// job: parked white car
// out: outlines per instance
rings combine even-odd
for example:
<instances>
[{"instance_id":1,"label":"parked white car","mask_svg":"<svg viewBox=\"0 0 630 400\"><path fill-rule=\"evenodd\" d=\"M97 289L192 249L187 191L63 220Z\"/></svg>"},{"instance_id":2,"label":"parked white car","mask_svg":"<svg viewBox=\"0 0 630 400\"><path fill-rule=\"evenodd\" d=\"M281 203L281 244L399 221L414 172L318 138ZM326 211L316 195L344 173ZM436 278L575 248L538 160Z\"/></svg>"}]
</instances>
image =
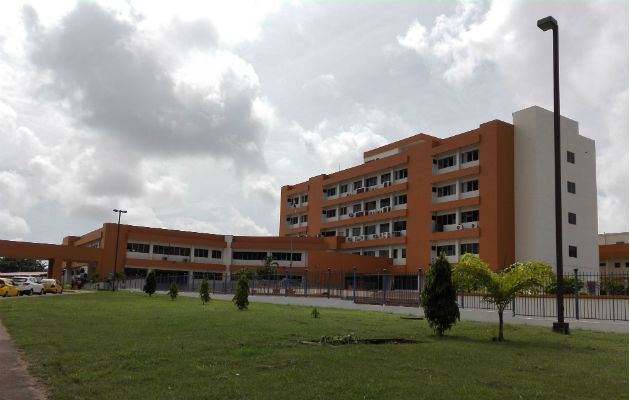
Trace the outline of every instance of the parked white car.
<instances>
[{"instance_id":1,"label":"parked white car","mask_svg":"<svg viewBox=\"0 0 630 400\"><path fill-rule=\"evenodd\" d=\"M12 278L12 279L18 287L20 291L20 295L26 294L30 296L34 293L42 295L45 294L43 285L37 282L36 278L32 277L25 277L17 276Z\"/></svg>"}]
</instances>

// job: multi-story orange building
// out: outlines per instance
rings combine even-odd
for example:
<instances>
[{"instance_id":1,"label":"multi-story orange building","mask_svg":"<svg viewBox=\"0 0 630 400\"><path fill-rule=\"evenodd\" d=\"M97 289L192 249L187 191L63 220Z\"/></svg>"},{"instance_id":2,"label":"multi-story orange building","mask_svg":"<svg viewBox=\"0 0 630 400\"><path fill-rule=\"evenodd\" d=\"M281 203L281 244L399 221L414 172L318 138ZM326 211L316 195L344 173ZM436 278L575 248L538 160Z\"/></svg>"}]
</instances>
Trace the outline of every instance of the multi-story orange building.
<instances>
[{"instance_id":1,"label":"multi-story orange building","mask_svg":"<svg viewBox=\"0 0 630 400\"><path fill-rule=\"evenodd\" d=\"M339 252L392 258L395 272L410 272L426 267L442 251L451 262L457 262L464 253L477 254L495 270L502 269L517 261L539 260L555 265L555 240L547 240L546 235L554 230L554 203L545 201L554 192L553 169L545 170L541 167L553 159L553 146L547 144L553 114L537 106L514 113L514 125L497 120L481 124L477 129L444 139L420 134L365 152L363 164L332 174L315 176L304 182L282 187L279 235L284 236L332 236L342 238ZM563 168L563 180L567 179L568 193L563 195L564 213L568 212L564 230L565 265L582 269L597 269L597 231L594 162L594 142L577 134L577 122L563 117L563 147L568 153Z\"/></svg>"},{"instance_id":2,"label":"multi-story orange building","mask_svg":"<svg viewBox=\"0 0 630 400\"><path fill-rule=\"evenodd\" d=\"M479 255L493 267L505 267L514 262L514 230L513 125L499 121L492 121L481 125L478 129L445 139L420 134L364 153L364 164L332 174L315 176L306 182L282 187L280 235L334 236L343 238L338 250L348 253L392 258L395 272L411 272L426 267L439 252L444 251L451 262L456 262L461 254L468 252Z\"/></svg>"}]
</instances>

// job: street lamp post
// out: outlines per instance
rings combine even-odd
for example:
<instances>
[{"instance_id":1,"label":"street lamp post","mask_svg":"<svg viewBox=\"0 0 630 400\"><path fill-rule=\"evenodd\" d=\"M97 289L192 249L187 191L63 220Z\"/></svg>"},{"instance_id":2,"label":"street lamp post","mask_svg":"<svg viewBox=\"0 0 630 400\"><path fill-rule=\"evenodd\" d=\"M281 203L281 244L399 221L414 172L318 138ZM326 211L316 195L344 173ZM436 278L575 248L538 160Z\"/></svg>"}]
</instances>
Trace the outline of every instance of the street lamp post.
<instances>
[{"instance_id":1,"label":"street lamp post","mask_svg":"<svg viewBox=\"0 0 630 400\"><path fill-rule=\"evenodd\" d=\"M537 26L544 31L551 29L553 33L553 69L554 91L554 155L555 177L555 214L556 236L556 263L557 285L557 307L558 321L553 323L553 331L557 333L569 334L569 324L564 321L564 314L563 295L564 291L563 270L562 222L562 205L561 201L562 185L561 179L560 118L559 64L558 27L557 21L553 17L549 16L537 21Z\"/></svg>"},{"instance_id":2,"label":"street lamp post","mask_svg":"<svg viewBox=\"0 0 630 400\"><path fill-rule=\"evenodd\" d=\"M290 235L290 255L289 274L289 279L291 279L292 270L293 252L293 237L294 236ZM293 209L293 217L295 217L296 212L296 208L295 204L292 205Z\"/></svg>"},{"instance_id":3,"label":"street lamp post","mask_svg":"<svg viewBox=\"0 0 630 400\"><path fill-rule=\"evenodd\" d=\"M118 213L117 235L116 238L115 256L114 265L114 272L112 278L112 292L116 291L115 290L116 271L117 269L117 259L119 240L120 227L121 213L127 213L127 211L125 210L114 209L113 212Z\"/></svg>"}]
</instances>

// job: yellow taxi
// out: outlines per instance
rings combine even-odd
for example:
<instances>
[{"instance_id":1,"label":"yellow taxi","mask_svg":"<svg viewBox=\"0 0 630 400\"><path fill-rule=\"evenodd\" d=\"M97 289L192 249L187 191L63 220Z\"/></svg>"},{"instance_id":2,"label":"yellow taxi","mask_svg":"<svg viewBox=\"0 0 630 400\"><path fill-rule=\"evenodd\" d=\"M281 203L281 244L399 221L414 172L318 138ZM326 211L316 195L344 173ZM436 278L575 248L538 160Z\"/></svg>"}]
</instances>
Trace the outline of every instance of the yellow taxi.
<instances>
[{"instance_id":1,"label":"yellow taxi","mask_svg":"<svg viewBox=\"0 0 630 400\"><path fill-rule=\"evenodd\" d=\"M57 280L53 279L42 279L40 282L43 286L45 293L61 293L63 292L63 288L62 286Z\"/></svg>"},{"instance_id":2,"label":"yellow taxi","mask_svg":"<svg viewBox=\"0 0 630 400\"><path fill-rule=\"evenodd\" d=\"M4 297L11 296L18 296L20 291L19 290L19 289L11 279L4 278L0 278L0 296Z\"/></svg>"}]
</instances>

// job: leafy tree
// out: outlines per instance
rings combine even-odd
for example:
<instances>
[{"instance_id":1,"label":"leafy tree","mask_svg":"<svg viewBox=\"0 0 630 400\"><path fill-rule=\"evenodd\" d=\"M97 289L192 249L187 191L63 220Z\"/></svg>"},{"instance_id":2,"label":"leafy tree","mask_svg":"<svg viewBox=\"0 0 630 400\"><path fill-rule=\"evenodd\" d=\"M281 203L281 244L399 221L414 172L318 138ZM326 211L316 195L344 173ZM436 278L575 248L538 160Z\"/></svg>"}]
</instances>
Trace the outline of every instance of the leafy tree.
<instances>
[{"instance_id":1,"label":"leafy tree","mask_svg":"<svg viewBox=\"0 0 630 400\"><path fill-rule=\"evenodd\" d=\"M169 291L168 293L171 298L171 300L175 300L177 298L178 294L178 288L176 283L174 282L172 282L170 286Z\"/></svg>"},{"instance_id":2,"label":"leafy tree","mask_svg":"<svg viewBox=\"0 0 630 400\"><path fill-rule=\"evenodd\" d=\"M499 332L498 341L503 341L503 313L506 307L521 293L533 290L540 286L545 286L551 283L554 278L552 267L545 263L539 262L516 263L498 273L491 271L486 263L474 255L467 253L461 259L459 263L453 270L453 279L458 287L470 288L475 287L485 289L484 300L497 306L499 317Z\"/></svg>"},{"instance_id":3,"label":"leafy tree","mask_svg":"<svg viewBox=\"0 0 630 400\"><path fill-rule=\"evenodd\" d=\"M254 271L251 270L246 268L244 268L232 274L232 279L237 280L239 280L242 276L246 276L247 279L253 279L254 277Z\"/></svg>"},{"instance_id":4,"label":"leafy tree","mask_svg":"<svg viewBox=\"0 0 630 400\"><path fill-rule=\"evenodd\" d=\"M234 297L233 298L233 302L235 303L239 310L247 309L249 303L248 299L249 291L249 282L246 276L242 275L239 280L237 284L237 289Z\"/></svg>"},{"instance_id":5,"label":"leafy tree","mask_svg":"<svg viewBox=\"0 0 630 400\"><path fill-rule=\"evenodd\" d=\"M276 266L278 268L278 263L274 261L272 256L267 256L262 260L264 267L256 270L256 277L259 279L263 279L277 274Z\"/></svg>"},{"instance_id":6,"label":"leafy tree","mask_svg":"<svg viewBox=\"0 0 630 400\"><path fill-rule=\"evenodd\" d=\"M47 264L39 260L24 258L0 257L0 273L23 272L43 272L47 270Z\"/></svg>"},{"instance_id":7,"label":"leafy tree","mask_svg":"<svg viewBox=\"0 0 630 400\"><path fill-rule=\"evenodd\" d=\"M151 296L156 291L157 285L156 275L155 270L151 270L147 275L144 286L143 291Z\"/></svg>"},{"instance_id":8,"label":"leafy tree","mask_svg":"<svg viewBox=\"0 0 630 400\"><path fill-rule=\"evenodd\" d=\"M209 280L206 278L202 280L199 291L200 296L203 305L210 301Z\"/></svg>"},{"instance_id":9,"label":"leafy tree","mask_svg":"<svg viewBox=\"0 0 630 400\"><path fill-rule=\"evenodd\" d=\"M421 306L423 307L425 316L430 326L439 336L443 336L445 331L450 329L455 322L460 318L459 310L456 300L457 291L451 278L451 266L442 252L427 272L426 280L421 297Z\"/></svg>"},{"instance_id":10,"label":"leafy tree","mask_svg":"<svg viewBox=\"0 0 630 400\"><path fill-rule=\"evenodd\" d=\"M113 275L113 284L116 285L117 283L117 282L126 280L126 273L125 275L124 271L115 271Z\"/></svg>"}]
</instances>

